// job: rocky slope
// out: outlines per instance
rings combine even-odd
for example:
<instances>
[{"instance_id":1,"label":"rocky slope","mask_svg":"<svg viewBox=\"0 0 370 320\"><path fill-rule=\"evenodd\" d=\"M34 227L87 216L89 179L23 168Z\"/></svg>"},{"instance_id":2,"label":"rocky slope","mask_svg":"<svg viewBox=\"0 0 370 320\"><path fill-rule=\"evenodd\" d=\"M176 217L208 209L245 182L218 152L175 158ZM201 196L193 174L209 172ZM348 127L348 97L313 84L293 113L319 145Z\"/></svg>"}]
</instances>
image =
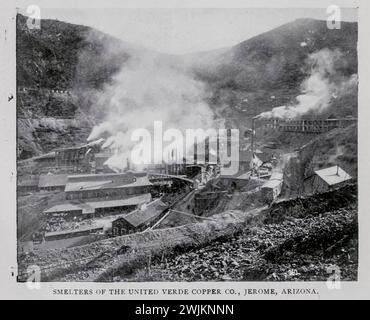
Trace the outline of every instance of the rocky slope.
<instances>
[{"instance_id":1,"label":"rocky slope","mask_svg":"<svg viewBox=\"0 0 370 320\"><path fill-rule=\"evenodd\" d=\"M239 115L252 116L279 106L292 103L300 90L301 83L310 74L309 66L306 62L309 55L324 49L332 51L338 50L343 54L339 63L335 66L336 70L335 77L350 76L357 73L357 23L342 23L340 30L331 30L327 28L326 22L312 19L298 19L294 21L245 41L233 47L219 51L192 55L187 57L188 62L196 62L194 68L196 74L208 84L213 93L212 102L219 105L226 105L230 107L229 114L235 117ZM357 93L353 92L334 103L330 111L339 116L351 114L357 114Z\"/></svg>"},{"instance_id":2,"label":"rocky slope","mask_svg":"<svg viewBox=\"0 0 370 320\"><path fill-rule=\"evenodd\" d=\"M341 273L341 280L348 280L352 281L357 279L358 256L357 189L352 186L339 191L300 199L289 200L275 205L267 210L260 224L246 229L241 232L212 241L207 245L181 249L165 255L152 261L152 265L138 270L132 275L122 275L115 280L128 281L325 281L332 270L333 266L338 267ZM336 202L336 207L328 205L327 199L342 199ZM313 208L306 203L314 203ZM346 202L340 197L347 197ZM281 214L277 214L277 210L281 210Z\"/></svg>"},{"instance_id":3,"label":"rocky slope","mask_svg":"<svg viewBox=\"0 0 370 320\"><path fill-rule=\"evenodd\" d=\"M135 51L134 47L91 28L53 20L41 20L41 29L28 29L26 23L26 17L17 14L17 74L18 158L23 159L49 151L57 147L77 144L85 141L96 119L95 115L89 115L90 107L97 94L113 77Z\"/></svg>"}]
</instances>

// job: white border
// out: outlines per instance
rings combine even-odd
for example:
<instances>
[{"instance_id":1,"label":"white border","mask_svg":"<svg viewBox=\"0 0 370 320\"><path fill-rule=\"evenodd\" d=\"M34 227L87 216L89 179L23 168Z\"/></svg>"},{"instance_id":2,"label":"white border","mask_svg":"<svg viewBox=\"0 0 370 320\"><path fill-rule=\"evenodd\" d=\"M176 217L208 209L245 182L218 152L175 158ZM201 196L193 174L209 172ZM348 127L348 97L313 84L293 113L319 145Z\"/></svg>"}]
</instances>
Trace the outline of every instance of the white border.
<instances>
[{"instance_id":1,"label":"white border","mask_svg":"<svg viewBox=\"0 0 370 320\"><path fill-rule=\"evenodd\" d=\"M65 288L69 289L80 288L96 289L121 288L151 288L155 289L166 288L234 288L238 290L242 288L276 288L279 292L281 288L316 288L321 294L312 296L308 295L272 296L264 295L248 296L247 299L366 299L370 298L370 272L369 237L370 216L368 212L370 198L368 194L370 177L368 141L370 141L370 133L367 122L370 117L369 66L370 47L367 42L370 26L370 10L369 2L365 0L355 1L309 1L285 0L281 1L197 0L184 1L176 0L159 0L155 1L143 0L129 0L121 1L107 0L103 1L91 0L78 1L74 0L52 1L11 1L1 4L0 57L0 80L1 106L0 123L1 163L0 169L1 175L0 197L1 201L0 224L0 298L5 299L155 299L246 299L246 297L231 295L214 296L200 295L185 295L125 296L98 295L88 296L52 295L53 288ZM16 93L15 76L15 7L24 7L30 4L36 4L42 7L69 7L73 8L94 7L115 7L128 8L153 7L162 8L169 7L198 8L202 7L221 8L231 7L238 8L256 7L261 8L292 8L303 7L318 8L333 4L343 7L359 7L359 167L359 218L360 224L359 280L355 282L341 282L341 290L329 290L324 282L210 282L176 283L172 282L128 283L41 283L41 290L28 290L25 283L17 283L15 277L10 276L12 271L17 272L12 267L16 268L16 204L15 194L16 184L15 174L16 154L16 123L15 112L16 104L15 97ZM10 92L15 98L10 102L6 101Z\"/></svg>"}]
</instances>

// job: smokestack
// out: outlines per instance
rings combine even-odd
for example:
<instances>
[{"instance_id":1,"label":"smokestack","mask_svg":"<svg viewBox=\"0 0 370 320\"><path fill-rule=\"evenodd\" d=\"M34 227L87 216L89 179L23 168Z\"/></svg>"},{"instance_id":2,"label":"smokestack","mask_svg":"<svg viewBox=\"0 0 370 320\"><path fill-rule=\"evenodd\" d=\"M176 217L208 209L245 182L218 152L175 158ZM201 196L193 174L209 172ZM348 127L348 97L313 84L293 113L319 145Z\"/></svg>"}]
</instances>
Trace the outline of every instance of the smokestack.
<instances>
[{"instance_id":1,"label":"smokestack","mask_svg":"<svg viewBox=\"0 0 370 320\"><path fill-rule=\"evenodd\" d=\"M252 118L252 129L251 136L252 134L251 141L251 146L252 156L253 158L254 150L254 146L255 130L255 120L258 119L258 116Z\"/></svg>"}]
</instances>

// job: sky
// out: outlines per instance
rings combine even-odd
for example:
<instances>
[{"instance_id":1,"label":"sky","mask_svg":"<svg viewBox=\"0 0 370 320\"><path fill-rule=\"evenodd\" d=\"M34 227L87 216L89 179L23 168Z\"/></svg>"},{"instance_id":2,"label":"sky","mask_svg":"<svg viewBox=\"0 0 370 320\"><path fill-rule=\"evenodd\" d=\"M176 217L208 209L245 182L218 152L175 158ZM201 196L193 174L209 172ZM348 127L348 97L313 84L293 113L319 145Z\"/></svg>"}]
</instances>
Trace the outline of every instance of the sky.
<instances>
[{"instance_id":1,"label":"sky","mask_svg":"<svg viewBox=\"0 0 370 320\"><path fill-rule=\"evenodd\" d=\"M76 8L72 9L62 8L41 8L41 19L52 19L90 26L120 39L164 53L179 54L210 50L234 45L262 33L299 18L312 18L324 20L330 15L326 13L326 8L315 9L307 8L270 9L262 8L241 9L227 8L214 9L210 8L156 8L152 9L146 8L124 8L110 9L94 8L84 9ZM357 9L343 9L340 14L343 21L357 21Z\"/></svg>"}]
</instances>

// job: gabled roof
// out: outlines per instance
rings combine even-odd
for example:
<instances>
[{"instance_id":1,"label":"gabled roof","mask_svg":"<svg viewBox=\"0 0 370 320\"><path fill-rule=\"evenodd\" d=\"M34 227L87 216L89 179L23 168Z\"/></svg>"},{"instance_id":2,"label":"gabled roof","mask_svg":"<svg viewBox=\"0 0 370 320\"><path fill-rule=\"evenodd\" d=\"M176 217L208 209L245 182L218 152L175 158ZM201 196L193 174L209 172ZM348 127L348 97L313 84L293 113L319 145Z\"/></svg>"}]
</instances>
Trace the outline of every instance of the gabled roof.
<instances>
[{"instance_id":1,"label":"gabled roof","mask_svg":"<svg viewBox=\"0 0 370 320\"><path fill-rule=\"evenodd\" d=\"M159 199L156 200L148 204L145 209L141 209L141 210L138 209L119 219L123 219L133 226L137 227L149 221L154 218L159 216L164 210L168 208L168 206Z\"/></svg>"},{"instance_id":2,"label":"gabled roof","mask_svg":"<svg viewBox=\"0 0 370 320\"><path fill-rule=\"evenodd\" d=\"M335 166L331 167L315 171L316 176L317 175L330 186L349 180L352 178L351 176L338 166Z\"/></svg>"},{"instance_id":3,"label":"gabled roof","mask_svg":"<svg viewBox=\"0 0 370 320\"><path fill-rule=\"evenodd\" d=\"M67 184L67 180L68 174L53 174L47 173L49 174L44 174L40 175L38 186L39 188L52 187L63 187Z\"/></svg>"}]
</instances>

